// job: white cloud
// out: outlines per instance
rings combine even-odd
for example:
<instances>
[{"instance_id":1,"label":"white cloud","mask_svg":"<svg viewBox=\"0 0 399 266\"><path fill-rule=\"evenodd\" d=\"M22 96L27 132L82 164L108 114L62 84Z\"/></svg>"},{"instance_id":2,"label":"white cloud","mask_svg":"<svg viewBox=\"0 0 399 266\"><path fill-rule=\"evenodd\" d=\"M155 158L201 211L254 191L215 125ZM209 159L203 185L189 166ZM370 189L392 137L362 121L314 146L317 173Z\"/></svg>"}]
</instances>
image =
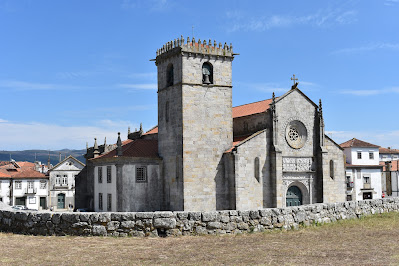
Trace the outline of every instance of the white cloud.
<instances>
[{"instance_id":1,"label":"white cloud","mask_svg":"<svg viewBox=\"0 0 399 266\"><path fill-rule=\"evenodd\" d=\"M388 6L392 6L399 3L399 0L385 0L384 5Z\"/></svg>"},{"instance_id":2,"label":"white cloud","mask_svg":"<svg viewBox=\"0 0 399 266\"><path fill-rule=\"evenodd\" d=\"M359 96L370 96L382 94L391 93L399 93L399 87L393 87L389 88L385 88L377 90L376 89L372 90L344 90L338 92L342 94L347 94Z\"/></svg>"},{"instance_id":3,"label":"white cloud","mask_svg":"<svg viewBox=\"0 0 399 266\"><path fill-rule=\"evenodd\" d=\"M117 84L117 87L124 88L126 88L134 90L156 90L158 85L155 83L149 83L147 84Z\"/></svg>"},{"instance_id":4,"label":"white cloud","mask_svg":"<svg viewBox=\"0 0 399 266\"><path fill-rule=\"evenodd\" d=\"M127 129L129 125L132 128L139 127L138 123L132 123L128 121L119 121L103 120L98 122L95 126L62 126L54 124L34 123L20 123L6 122L0 123L0 147L4 150L42 149L61 149L65 148L74 149L84 149L86 145L86 142L89 142L89 146L93 146L95 136L101 142L107 136L107 143L115 143L117 139L117 132L121 132L122 138L126 139Z\"/></svg>"},{"instance_id":5,"label":"white cloud","mask_svg":"<svg viewBox=\"0 0 399 266\"><path fill-rule=\"evenodd\" d=\"M384 50L382 49L389 50L399 50L399 43L371 43L364 46L357 47L347 48L340 49L332 52L332 54L348 54L357 53L368 52L378 50Z\"/></svg>"},{"instance_id":6,"label":"white cloud","mask_svg":"<svg viewBox=\"0 0 399 266\"><path fill-rule=\"evenodd\" d=\"M320 10L314 14L301 16L281 15L273 15L269 16L255 17L251 14L245 14L239 11L230 11L226 12L226 18L233 20L229 24L229 32L240 31L255 31L260 32L272 29L273 28L279 28L290 27L296 25L307 25L320 27L323 26L328 26L338 24L340 25L352 23L356 21L357 12L353 10L345 11L341 11L339 8L334 10Z\"/></svg>"},{"instance_id":7,"label":"white cloud","mask_svg":"<svg viewBox=\"0 0 399 266\"><path fill-rule=\"evenodd\" d=\"M25 91L34 90L67 90L78 89L82 89L82 86L65 85L61 84L41 83L30 82L11 80L0 80L0 90L2 88L1 87L6 88L17 90Z\"/></svg>"},{"instance_id":8,"label":"white cloud","mask_svg":"<svg viewBox=\"0 0 399 266\"><path fill-rule=\"evenodd\" d=\"M0 118L0 123L4 123L8 122L8 121Z\"/></svg>"}]
</instances>

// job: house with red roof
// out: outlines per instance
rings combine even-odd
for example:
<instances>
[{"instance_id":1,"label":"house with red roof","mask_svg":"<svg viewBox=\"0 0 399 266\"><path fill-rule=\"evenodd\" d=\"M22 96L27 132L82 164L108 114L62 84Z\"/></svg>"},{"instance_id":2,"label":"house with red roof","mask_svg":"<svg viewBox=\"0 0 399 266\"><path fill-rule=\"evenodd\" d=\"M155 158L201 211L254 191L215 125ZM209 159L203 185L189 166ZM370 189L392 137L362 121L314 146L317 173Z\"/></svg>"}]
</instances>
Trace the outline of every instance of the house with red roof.
<instances>
[{"instance_id":1,"label":"house with red roof","mask_svg":"<svg viewBox=\"0 0 399 266\"><path fill-rule=\"evenodd\" d=\"M179 39L167 44L157 51L155 62L158 72L158 125L145 133L142 128L133 132L128 131L128 139L123 142L119 134L117 144L111 148L105 144L99 146L95 140L94 146L87 149L85 177L79 179L76 192L79 206L101 211L153 211L158 210L189 211L208 211L228 209L244 210L271 207L295 206L319 202L332 203L346 200L344 157L343 149L324 133L324 122L321 99L317 104L307 97L298 87L297 77L292 76L293 86L278 98L273 93L269 99L232 107L232 64L235 54L231 45L215 45Z\"/></svg>"},{"instance_id":2,"label":"house with red roof","mask_svg":"<svg viewBox=\"0 0 399 266\"><path fill-rule=\"evenodd\" d=\"M26 162L17 162L13 160L9 162L0 165L0 196L2 201L12 206L15 205L23 205L30 209L47 209L48 187L48 177L42 173L35 170L36 167L34 163Z\"/></svg>"},{"instance_id":3,"label":"house with red roof","mask_svg":"<svg viewBox=\"0 0 399 266\"><path fill-rule=\"evenodd\" d=\"M386 148L382 147L380 147L379 150L379 160L383 162L397 160L399 160L399 150L397 149L391 149L391 147Z\"/></svg>"},{"instance_id":4,"label":"house with red roof","mask_svg":"<svg viewBox=\"0 0 399 266\"><path fill-rule=\"evenodd\" d=\"M377 199L382 197L383 190L382 173L382 167L379 162L379 152L380 146L373 144L354 138L339 145L344 149L346 160L347 200Z\"/></svg>"}]
</instances>

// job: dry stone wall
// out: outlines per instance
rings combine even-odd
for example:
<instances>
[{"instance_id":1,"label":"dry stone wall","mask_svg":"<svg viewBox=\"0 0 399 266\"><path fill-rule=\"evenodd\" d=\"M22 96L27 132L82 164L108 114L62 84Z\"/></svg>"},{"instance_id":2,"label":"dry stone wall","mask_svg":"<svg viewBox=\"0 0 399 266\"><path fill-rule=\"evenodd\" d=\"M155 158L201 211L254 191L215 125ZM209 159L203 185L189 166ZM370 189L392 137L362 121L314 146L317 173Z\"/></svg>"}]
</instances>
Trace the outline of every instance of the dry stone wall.
<instances>
[{"instance_id":1,"label":"dry stone wall","mask_svg":"<svg viewBox=\"0 0 399 266\"><path fill-rule=\"evenodd\" d=\"M386 199L369 200L354 202L348 202L329 204L314 204L295 207L265 209L246 211L231 210L206 212L170 212L104 213L67 213L35 212L0 210L0 231L38 235L68 235L91 236L168 236L191 235L209 235L238 234L248 232L256 232L277 229L295 229L302 225L306 226L333 222L345 219L353 219L372 214L398 211L399 205L399 198L388 198Z\"/></svg>"}]
</instances>

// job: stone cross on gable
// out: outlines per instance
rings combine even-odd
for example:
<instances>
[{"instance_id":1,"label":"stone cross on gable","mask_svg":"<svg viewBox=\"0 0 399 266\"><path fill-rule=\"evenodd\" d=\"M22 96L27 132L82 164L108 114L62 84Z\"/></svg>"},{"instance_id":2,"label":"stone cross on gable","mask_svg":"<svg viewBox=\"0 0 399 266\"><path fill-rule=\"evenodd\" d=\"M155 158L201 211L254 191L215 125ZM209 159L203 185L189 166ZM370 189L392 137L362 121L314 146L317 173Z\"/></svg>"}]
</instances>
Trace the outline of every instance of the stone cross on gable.
<instances>
[{"instance_id":1,"label":"stone cross on gable","mask_svg":"<svg viewBox=\"0 0 399 266\"><path fill-rule=\"evenodd\" d=\"M292 78L291 76L291 80L292 80L294 84L295 86L295 84L298 79L294 77L296 76L295 75L294 73Z\"/></svg>"},{"instance_id":2,"label":"stone cross on gable","mask_svg":"<svg viewBox=\"0 0 399 266\"><path fill-rule=\"evenodd\" d=\"M294 73L292 78L291 76L291 80L292 80L294 84L292 85L291 89L295 89L298 85L298 82L295 82L299 79L295 78L295 74Z\"/></svg>"}]
</instances>

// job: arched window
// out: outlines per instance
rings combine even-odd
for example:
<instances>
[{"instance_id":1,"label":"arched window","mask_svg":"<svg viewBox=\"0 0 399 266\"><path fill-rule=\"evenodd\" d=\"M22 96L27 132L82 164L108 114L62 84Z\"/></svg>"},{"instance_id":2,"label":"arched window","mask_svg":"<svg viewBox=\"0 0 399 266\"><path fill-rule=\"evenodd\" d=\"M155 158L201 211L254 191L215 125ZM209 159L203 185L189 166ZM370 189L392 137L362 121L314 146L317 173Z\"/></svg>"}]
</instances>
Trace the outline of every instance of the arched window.
<instances>
[{"instance_id":1,"label":"arched window","mask_svg":"<svg viewBox=\"0 0 399 266\"><path fill-rule=\"evenodd\" d=\"M330 160L330 165L329 163L330 169L330 176L333 180L334 178L334 164L333 160Z\"/></svg>"},{"instance_id":2,"label":"arched window","mask_svg":"<svg viewBox=\"0 0 399 266\"><path fill-rule=\"evenodd\" d=\"M167 68L166 75L167 85L166 83L167 87L168 87L173 85L174 83L174 72L173 65L171 64L169 64Z\"/></svg>"},{"instance_id":3,"label":"arched window","mask_svg":"<svg viewBox=\"0 0 399 266\"><path fill-rule=\"evenodd\" d=\"M257 180L259 183L260 177L260 162L259 157L256 157L254 161L254 176Z\"/></svg>"},{"instance_id":4,"label":"arched window","mask_svg":"<svg viewBox=\"0 0 399 266\"><path fill-rule=\"evenodd\" d=\"M203 76L202 81L203 84L213 84L213 67L209 62L205 62L202 67L202 72Z\"/></svg>"}]
</instances>

